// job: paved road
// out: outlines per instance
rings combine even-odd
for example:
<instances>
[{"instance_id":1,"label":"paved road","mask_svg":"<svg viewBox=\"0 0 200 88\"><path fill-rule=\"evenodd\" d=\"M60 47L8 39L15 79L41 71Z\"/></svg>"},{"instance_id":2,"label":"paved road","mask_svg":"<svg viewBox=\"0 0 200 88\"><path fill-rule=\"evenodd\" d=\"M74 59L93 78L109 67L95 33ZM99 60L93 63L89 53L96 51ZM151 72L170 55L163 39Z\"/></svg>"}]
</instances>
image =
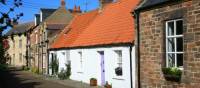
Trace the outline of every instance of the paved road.
<instances>
[{"instance_id":1,"label":"paved road","mask_svg":"<svg viewBox=\"0 0 200 88\"><path fill-rule=\"evenodd\" d=\"M46 80L44 80L40 78L33 76L34 75L27 72L22 71L13 69L8 70L10 71L0 71L0 88L71 88L73 87L68 87L54 82Z\"/></svg>"}]
</instances>

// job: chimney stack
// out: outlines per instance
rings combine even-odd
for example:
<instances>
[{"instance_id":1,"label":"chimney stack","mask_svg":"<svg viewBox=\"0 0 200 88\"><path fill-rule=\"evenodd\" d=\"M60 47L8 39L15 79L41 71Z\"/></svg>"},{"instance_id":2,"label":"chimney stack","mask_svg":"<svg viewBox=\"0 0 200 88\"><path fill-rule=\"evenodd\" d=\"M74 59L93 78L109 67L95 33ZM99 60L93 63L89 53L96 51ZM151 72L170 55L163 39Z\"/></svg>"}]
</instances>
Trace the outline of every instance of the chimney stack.
<instances>
[{"instance_id":1,"label":"chimney stack","mask_svg":"<svg viewBox=\"0 0 200 88\"><path fill-rule=\"evenodd\" d=\"M105 5L113 2L115 0L99 0L100 10L102 10Z\"/></svg>"},{"instance_id":2,"label":"chimney stack","mask_svg":"<svg viewBox=\"0 0 200 88\"><path fill-rule=\"evenodd\" d=\"M80 6L78 6L77 11L77 12L81 12L81 10Z\"/></svg>"},{"instance_id":3,"label":"chimney stack","mask_svg":"<svg viewBox=\"0 0 200 88\"><path fill-rule=\"evenodd\" d=\"M80 6L77 7L75 4L73 11L72 9L72 13L74 16L82 12L81 11Z\"/></svg>"},{"instance_id":4,"label":"chimney stack","mask_svg":"<svg viewBox=\"0 0 200 88\"><path fill-rule=\"evenodd\" d=\"M16 21L12 21L13 28L15 28L18 24L18 22Z\"/></svg>"},{"instance_id":5,"label":"chimney stack","mask_svg":"<svg viewBox=\"0 0 200 88\"><path fill-rule=\"evenodd\" d=\"M61 0L61 7L65 7L66 4L64 0Z\"/></svg>"}]
</instances>

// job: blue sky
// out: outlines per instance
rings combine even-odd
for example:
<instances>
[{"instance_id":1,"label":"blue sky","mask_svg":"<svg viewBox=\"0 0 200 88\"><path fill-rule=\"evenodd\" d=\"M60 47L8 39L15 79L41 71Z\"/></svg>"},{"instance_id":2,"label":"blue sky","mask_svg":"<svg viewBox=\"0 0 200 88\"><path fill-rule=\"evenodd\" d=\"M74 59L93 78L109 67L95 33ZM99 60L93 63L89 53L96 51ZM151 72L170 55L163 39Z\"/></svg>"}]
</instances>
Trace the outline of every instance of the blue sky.
<instances>
[{"instance_id":1,"label":"blue sky","mask_svg":"<svg viewBox=\"0 0 200 88\"><path fill-rule=\"evenodd\" d=\"M39 13L40 8L58 8L60 5L60 1L62 0L22 0L23 6L20 7L15 9L14 13L11 13L10 15L11 17L17 14L18 13L23 12L24 14L24 16L20 18L19 23L22 23L32 21L34 20L34 14ZM98 5L99 1L97 0L65 0L66 4L66 8L71 9L75 6L73 5L80 6L81 6L81 10L86 10L88 11L98 8L99 4ZM11 3L15 0L5 0L7 1L7 5L5 6L0 3L1 9L0 7L0 12L7 12L9 8L7 7L12 7L13 5L13 3Z\"/></svg>"}]
</instances>

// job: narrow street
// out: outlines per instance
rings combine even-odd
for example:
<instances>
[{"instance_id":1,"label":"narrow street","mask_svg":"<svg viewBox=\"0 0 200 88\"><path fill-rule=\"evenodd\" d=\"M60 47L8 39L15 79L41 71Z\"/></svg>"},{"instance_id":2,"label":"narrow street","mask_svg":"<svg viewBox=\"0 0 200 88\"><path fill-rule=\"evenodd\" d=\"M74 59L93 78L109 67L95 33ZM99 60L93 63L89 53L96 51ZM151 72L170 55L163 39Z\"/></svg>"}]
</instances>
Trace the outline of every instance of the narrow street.
<instances>
[{"instance_id":1,"label":"narrow street","mask_svg":"<svg viewBox=\"0 0 200 88\"><path fill-rule=\"evenodd\" d=\"M26 72L12 68L11 67L9 71L0 71L0 88L71 88L73 87L69 87L56 83L46 80L44 80L40 78L36 77L32 74L28 72Z\"/></svg>"}]
</instances>

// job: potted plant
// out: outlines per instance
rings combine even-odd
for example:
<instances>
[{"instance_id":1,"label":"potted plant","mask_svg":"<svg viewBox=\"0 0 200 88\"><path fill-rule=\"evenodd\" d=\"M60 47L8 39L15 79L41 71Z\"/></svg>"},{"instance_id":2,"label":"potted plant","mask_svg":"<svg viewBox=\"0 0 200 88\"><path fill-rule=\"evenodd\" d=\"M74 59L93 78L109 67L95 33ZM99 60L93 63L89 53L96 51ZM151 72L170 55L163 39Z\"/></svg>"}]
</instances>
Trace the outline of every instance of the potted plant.
<instances>
[{"instance_id":1,"label":"potted plant","mask_svg":"<svg viewBox=\"0 0 200 88\"><path fill-rule=\"evenodd\" d=\"M90 86L97 86L97 79L95 78L90 78Z\"/></svg>"},{"instance_id":2,"label":"potted plant","mask_svg":"<svg viewBox=\"0 0 200 88\"><path fill-rule=\"evenodd\" d=\"M117 76L121 76L122 74L122 67L118 67L116 68L115 69L115 73Z\"/></svg>"},{"instance_id":3,"label":"potted plant","mask_svg":"<svg viewBox=\"0 0 200 88\"><path fill-rule=\"evenodd\" d=\"M112 84L111 86L107 81L106 84L103 86L106 88L112 88Z\"/></svg>"},{"instance_id":4,"label":"potted plant","mask_svg":"<svg viewBox=\"0 0 200 88\"><path fill-rule=\"evenodd\" d=\"M164 68L162 69L165 79L168 81L180 82L181 78L182 72L179 68L171 67L167 67L169 68Z\"/></svg>"}]
</instances>

